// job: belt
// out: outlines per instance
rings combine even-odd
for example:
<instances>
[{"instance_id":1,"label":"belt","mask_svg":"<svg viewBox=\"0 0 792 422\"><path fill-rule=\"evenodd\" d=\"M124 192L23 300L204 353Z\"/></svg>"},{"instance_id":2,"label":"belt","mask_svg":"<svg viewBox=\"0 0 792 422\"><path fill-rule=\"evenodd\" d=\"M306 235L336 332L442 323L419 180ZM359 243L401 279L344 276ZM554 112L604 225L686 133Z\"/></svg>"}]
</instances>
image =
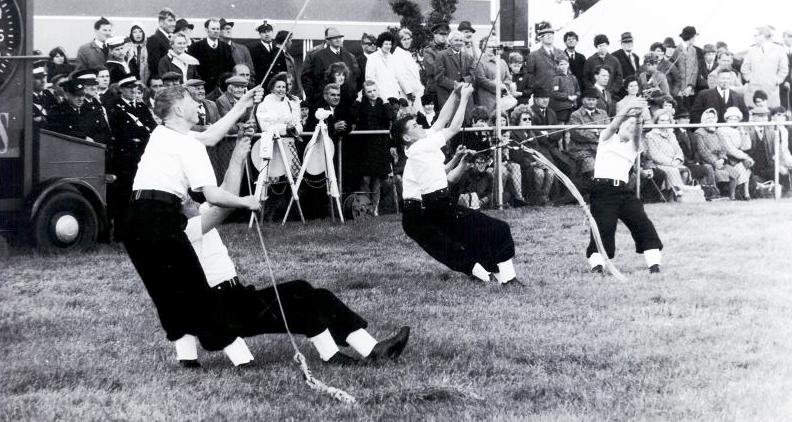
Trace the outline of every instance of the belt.
<instances>
[{"instance_id":1,"label":"belt","mask_svg":"<svg viewBox=\"0 0 792 422\"><path fill-rule=\"evenodd\" d=\"M419 211L423 209L423 205L421 200L409 199L405 199L403 202L403 206L402 206L405 211Z\"/></svg>"},{"instance_id":2,"label":"belt","mask_svg":"<svg viewBox=\"0 0 792 422\"><path fill-rule=\"evenodd\" d=\"M237 276L236 276L228 280L222 282L214 286L213 289L218 290L229 290L241 288L242 286Z\"/></svg>"},{"instance_id":3,"label":"belt","mask_svg":"<svg viewBox=\"0 0 792 422\"><path fill-rule=\"evenodd\" d=\"M167 192L156 190L133 190L130 200L132 201L143 200L151 200L165 203L169 205L177 206L181 206L181 199L177 196L173 194Z\"/></svg>"},{"instance_id":4,"label":"belt","mask_svg":"<svg viewBox=\"0 0 792 422\"><path fill-rule=\"evenodd\" d=\"M449 192L447 188L443 188L427 194L422 195L422 199L423 203L430 204L434 202L443 201L447 201L450 196Z\"/></svg>"},{"instance_id":5,"label":"belt","mask_svg":"<svg viewBox=\"0 0 792 422\"><path fill-rule=\"evenodd\" d=\"M598 183L611 185L615 187L625 186L628 184L627 183L621 180L616 179L600 178L595 178L593 179L594 183Z\"/></svg>"}]
</instances>

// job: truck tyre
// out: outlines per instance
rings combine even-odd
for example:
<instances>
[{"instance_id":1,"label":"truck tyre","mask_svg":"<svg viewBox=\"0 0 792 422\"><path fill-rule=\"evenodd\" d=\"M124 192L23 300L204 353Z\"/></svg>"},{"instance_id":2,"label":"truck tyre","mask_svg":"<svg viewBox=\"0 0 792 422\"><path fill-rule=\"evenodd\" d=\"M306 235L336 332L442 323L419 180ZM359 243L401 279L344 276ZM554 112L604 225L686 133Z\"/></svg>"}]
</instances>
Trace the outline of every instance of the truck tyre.
<instances>
[{"instance_id":1,"label":"truck tyre","mask_svg":"<svg viewBox=\"0 0 792 422\"><path fill-rule=\"evenodd\" d=\"M35 216L32 227L32 234L39 250L45 253L57 253L78 250L82 250L92 247L96 244L99 232L98 216L88 200L79 194L71 191L59 191L47 197Z\"/></svg>"}]
</instances>

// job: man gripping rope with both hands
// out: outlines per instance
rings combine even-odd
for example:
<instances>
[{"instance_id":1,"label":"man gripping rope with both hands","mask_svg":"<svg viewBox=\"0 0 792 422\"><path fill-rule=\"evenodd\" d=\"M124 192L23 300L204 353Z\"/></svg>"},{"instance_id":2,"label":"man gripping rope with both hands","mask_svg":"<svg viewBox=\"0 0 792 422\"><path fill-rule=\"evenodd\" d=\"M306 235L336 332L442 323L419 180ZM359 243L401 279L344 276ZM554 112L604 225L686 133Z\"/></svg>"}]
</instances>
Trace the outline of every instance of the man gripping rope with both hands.
<instances>
[{"instance_id":1,"label":"man gripping rope with both hands","mask_svg":"<svg viewBox=\"0 0 792 422\"><path fill-rule=\"evenodd\" d=\"M391 136L395 141L404 143L407 160L403 175L403 192L404 202L402 223L406 234L415 241L430 255L453 270L470 275L479 280L488 282L493 274L501 285L519 285L512 260L515 252L509 224L474 210L456 205L448 191L449 180L453 181L456 173L453 161L446 166L441 148L461 130L467 105L474 90L473 86L458 84L440 112L434 126L425 131L412 115L401 118L392 125Z\"/></svg>"},{"instance_id":2,"label":"man gripping rope with both hands","mask_svg":"<svg viewBox=\"0 0 792 422\"><path fill-rule=\"evenodd\" d=\"M204 203L200 205L188 200L183 208L188 220L185 232L195 251L212 292L218 301L233 306L224 306L226 312L224 316L239 335L231 344L223 349L235 366L250 365L253 360L253 356L242 338L261 334L286 333L282 315L277 300L274 288L256 289L252 286L245 286L240 283L235 267L216 228L233 210ZM406 346L410 331L409 327L402 327L398 334L380 343L365 330L368 323L328 290L315 288L305 280L294 280L277 285L290 332L307 336L324 362L341 365L396 359ZM236 195L241 183L242 169L250 149L250 136L253 132L252 127L245 134L241 132L223 181L222 189ZM184 367L198 367L196 337L188 333L174 342L177 358ZM339 346L349 346L364 358L361 362L339 351Z\"/></svg>"}]
</instances>

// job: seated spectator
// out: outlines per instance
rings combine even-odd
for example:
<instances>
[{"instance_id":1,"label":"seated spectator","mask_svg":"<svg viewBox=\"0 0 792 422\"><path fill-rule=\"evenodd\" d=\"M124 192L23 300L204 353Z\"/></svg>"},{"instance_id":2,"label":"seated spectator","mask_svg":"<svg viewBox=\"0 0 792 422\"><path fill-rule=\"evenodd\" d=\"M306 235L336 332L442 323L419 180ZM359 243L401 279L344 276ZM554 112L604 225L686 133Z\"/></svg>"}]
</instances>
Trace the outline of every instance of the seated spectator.
<instances>
[{"instance_id":1,"label":"seated spectator","mask_svg":"<svg viewBox=\"0 0 792 422\"><path fill-rule=\"evenodd\" d=\"M570 130L570 142L568 151L575 161L582 176L585 181L590 181L593 176L595 155L599 141L600 129L592 129L579 128ZM610 122L610 118L605 111L597 107L600 91L593 87L584 90L582 97L582 106L570 115L569 124L574 126L597 125L606 125Z\"/></svg>"},{"instance_id":2,"label":"seated spectator","mask_svg":"<svg viewBox=\"0 0 792 422\"><path fill-rule=\"evenodd\" d=\"M523 180L529 184L523 190L523 194L534 204L543 205L549 202L549 197L554 181L553 174L547 169L537 162L531 154L522 150L514 150L509 153L512 161L520 165L522 171ZM528 129L520 129L512 132L512 137L518 142L527 147L535 150L552 162L554 158L543 142L539 142L536 131ZM541 118L536 111L525 105L519 105L513 111L511 115L512 120L516 126L530 127L535 119ZM546 110L545 91L544 87L535 87L534 92L534 107L538 109L537 100L537 94L541 97Z\"/></svg>"},{"instance_id":3,"label":"seated spectator","mask_svg":"<svg viewBox=\"0 0 792 422\"><path fill-rule=\"evenodd\" d=\"M616 104L615 112L618 114L625 112L624 107L635 99L638 98L641 90L637 79L633 76L629 76L624 79L624 85L626 89L626 96ZM648 106L643 109L641 116L644 122L648 122L653 119Z\"/></svg>"},{"instance_id":4,"label":"seated spectator","mask_svg":"<svg viewBox=\"0 0 792 422\"><path fill-rule=\"evenodd\" d=\"M392 50L395 46L395 37L391 32L385 31L380 34L377 38L376 44L378 48L374 53L368 55L366 62L365 75L366 80L371 80L376 82L380 98L386 100L391 97L396 98L406 98L406 94L402 90L396 75L396 61L392 54Z\"/></svg>"},{"instance_id":5,"label":"seated spectator","mask_svg":"<svg viewBox=\"0 0 792 422\"><path fill-rule=\"evenodd\" d=\"M748 129L751 145L747 153L755 161L752 169L750 189L752 196L757 196L758 185L775 180L775 176L774 148L776 132L770 127L756 126ZM766 107L757 106L750 110L750 122L768 122L769 111Z\"/></svg>"},{"instance_id":6,"label":"seated spectator","mask_svg":"<svg viewBox=\"0 0 792 422\"><path fill-rule=\"evenodd\" d=\"M189 43L187 37L181 33L176 33L172 35L170 40L171 48L164 57L161 58L158 65L158 75L163 76L170 72L174 72L181 73L183 82L192 79L197 79L197 73L196 69L199 64L198 60L186 52Z\"/></svg>"},{"instance_id":7,"label":"seated spectator","mask_svg":"<svg viewBox=\"0 0 792 422\"><path fill-rule=\"evenodd\" d=\"M247 91L248 80L241 76L233 76L225 80L228 89L221 97L217 99L216 104L221 117L228 113L233 107L237 100L243 96ZM246 121L249 113L245 113L241 119Z\"/></svg>"},{"instance_id":8,"label":"seated spectator","mask_svg":"<svg viewBox=\"0 0 792 422\"><path fill-rule=\"evenodd\" d=\"M235 76L234 72L223 72L218 79L216 87L212 91L207 94L207 99L216 102L220 97L224 95L227 89L227 85L225 81L231 77Z\"/></svg>"},{"instance_id":9,"label":"seated spectator","mask_svg":"<svg viewBox=\"0 0 792 422\"><path fill-rule=\"evenodd\" d=\"M492 174L487 169L491 160L487 154L477 154L472 165L468 168L454 187L459 199L459 204L473 209L485 209L493 207L494 180Z\"/></svg>"},{"instance_id":10,"label":"seated spectator","mask_svg":"<svg viewBox=\"0 0 792 422\"><path fill-rule=\"evenodd\" d=\"M503 187L504 195L504 203L516 207L527 205L523 191L522 170L520 164L511 159L511 151L506 148L501 148L501 175L500 182ZM501 132L501 138L498 142L491 135L490 145L504 145L508 144L511 138L511 132ZM500 125L504 127L509 125L508 115L504 114L500 116ZM491 127L496 125L496 116L493 115L488 123ZM496 172L495 167L491 171Z\"/></svg>"},{"instance_id":11,"label":"seated spectator","mask_svg":"<svg viewBox=\"0 0 792 422\"><path fill-rule=\"evenodd\" d=\"M697 153L690 136L688 129L682 128L674 128L674 135L683 152L684 158L684 165L690 170L691 178L704 187L709 190L711 197L716 197L715 193L717 192L714 169L710 164L705 163L700 160ZM690 124L690 114L686 110L676 113L674 124Z\"/></svg>"},{"instance_id":12,"label":"seated spectator","mask_svg":"<svg viewBox=\"0 0 792 422\"><path fill-rule=\"evenodd\" d=\"M524 67L524 59L523 55L516 51L509 53L509 60L508 65L511 76L511 94L517 99L519 104L528 104L531 96L531 81Z\"/></svg>"},{"instance_id":13,"label":"seated spectator","mask_svg":"<svg viewBox=\"0 0 792 422\"><path fill-rule=\"evenodd\" d=\"M641 94L646 94L659 93L661 96L670 95L670 88L665 74L657 71L659 62L655 54L650 53L645 56L644 61L643 71L639 72L637 78Z\"/></svg>"},{"instance_id":14,"label":"seated spectator","mask_svg":"<svg viewBox=\"0 0 792 422\"><path fill-rule=\"evenodd\" d=\"M375 216L379 215L379 208L381 192L381 185L391 171L393 165L388 135L351 136L347 141L349 147L344 145L345 152L349 151L351 157L345 162L349 163L346 167L355 178L359 180L358 188L361 192L370 193L370 198L373 204ZM366 80L364 84L364 97L361 101L356 103L356 130L389 130L394 116L390 109L385 105L378 90L378 84L372 80Z\"/></svg>"},{"instance_id":15,"label":"seated spectator","mask_svg":"<svg viewBox=\"0 0 792 422\"><path fill-rule=\"evenodd\" d=\"M198 104L198 121L192 128L193 131L202 132L212 124L218 121L220 117L218 109L215 103L207 99L206 100L205 85L204 81L197 79L190 79L185 84L192 97Z\"/></svg>"},{"instance_id":16,"label":"seated spectator","mask_svg":"<svg viewBox=\"0 0 792 422\"><path fill-rule=\"evenodd\" d=\"M751 141L747 132L738 127L719 127L717 131L723 142L724 148L728 156L727 160L730 165L737 166L741 166L747 169L751 169L755 163L745 151L751 148ZM736 107L731 107L726 110L725 115L726 123L737 123L743 120L742 112ZM745 192L748 196L748 183L745 186Z\"/></svg>"},{"instance_id":17,"label":"seated spectator","mask_svg":"<svg viewBox=\"0 0 792 422\"><path fill-rule=\"evenodd\" d=\"M569 62L565 53L557 57L556 75L551 80L551 88L549 108L553 110L558 120L558 123L565 124L568 122L570 114L577 108L577 103L581 93L579 81L569 72Z\"/></svg>"},{"instance_id":18,"label":"seated spectator","mask_svg":"<svg viewBox=\"0 0 792 422\"><path fill-rule=\"evenodd\" d=\"M321 87L323 90L323 87L329 84L337 84L341 89L340 105L347 110L353 108L357 97L357 92L355 88L355 81L349 79L350 71L347 65L343 62L337 62L329 65L324 75L324 82Z\"/></svg>"},{"instance_id":19,"label":"seated spectator","mask_svg":"<svg viewBox=\"0 0 792 422\"><path fill-rule=\"evenodd\" d=\"M768 94L764 91L760 89L755 91L752 98L755 108L763 108L768 109Z\"/></svg>"},{"instance_id":20,"label":"seated spectator","mask_svg":"<svg viewBox=\"0 0 792 422\"><path fill-rule=\"evenodd\" d=\"M732 165L728 160L728 156L724 144L715 127L698 128L694 133L694 144L700 158L704 162L711 165L714 168L716 183L728 183L728 190L729 198L733 200L737 198L736 193L738 185L749 182L750 172L742 165ZM712 124L717 122L718 118L718 113L713 107L704 111L701 116L702 123L707 124ZM744 199L751 199L747 195Z\"/></svg>"},{"instance_id":21,"label":"seated spectator","mask_svg":"<svg viewBox=\"0 0 792 422\"><path fill-rule=\"evenodd\" d=\"M52 78L57 75L69 75L75 70L75 66L68 63L68 59L64 50L63 47L54 47L49 53L49 60L46 67L47 68L48 82L52 82Z\"/></svg>"},{"instance_id":22,"label":"seated spectator","mask_svg":"<svg viewBox=\"0 0 792 422\"><path fill-rule=\"evenodd\" d=\"M792 182L792 154L789 143L790 133L790 127L778 126L775 130L777 135L780 155L779 162L779 171L781 184L784 186L786 192L789 194ZM787 121L787 113L784 107L780 106L771 109L771 117L773 121L782 122Z\"/></svg>"},{"instance_id":23,"label":"seated spectator","mask_svg":"<svg viewBox=\"0 0 792 422\"><path fill-rule=\"evenodd\" d=\"M183 82L183 75L179 72L170 71L172 72L167 72L161 75L162 80L164 88L181 85Z\"/></svg>"},{"instance_id":24,"label":"seated spectator","mask_svg":"<svg viewBox=\"0 0 792 422\"><path fill-rule=\"evenodd\" d=\"M476 152L485 150L493 146L491 132L477 131L466 131L457 135L449 141L449 150L446 151L446 155L449 160L460 144L468 150ZM474 107L470 114L470 117L467 123L466 127L485 127L489 126L490 114L482 107Z\"/></svg>"},{"instance_id":25,"label":"seated spectator","mask_svg":"<svg viewBox=\"0 0 792 422\"><path fill-rule=\"evenodd\" d=\"M647 155L654 163L657 170L661 171L665 174L667 183L677 198L685 182L689 177L689 171L684 164L684 154L674 135L673 129L669 128L654 128L646 134ZM659 124L670 124L672 119L671 114L667 111L663 110L659 110L655 114L654 123Z\"/></svg>"}]
</instances>

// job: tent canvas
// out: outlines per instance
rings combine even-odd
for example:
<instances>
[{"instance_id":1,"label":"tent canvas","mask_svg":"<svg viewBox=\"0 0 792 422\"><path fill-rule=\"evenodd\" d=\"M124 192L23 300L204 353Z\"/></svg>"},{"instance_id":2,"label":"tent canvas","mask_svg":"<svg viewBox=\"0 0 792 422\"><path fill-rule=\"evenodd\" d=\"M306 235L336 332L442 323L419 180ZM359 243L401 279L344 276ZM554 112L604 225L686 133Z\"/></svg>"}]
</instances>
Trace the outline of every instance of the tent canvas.
<instances>
[{"instance_id":1,"label":"tent canvas","mask_svg":"<svg viewBox=\"0 0 792 422\"><path fill-rule=\"evenodd\" d=\"M683 27L690 25L695 26L700 35L695 45L715 44L718 40L726 42L734 53L745 52L753 43L753 37L756 27L766 25L774 26L776 30L774 39L780 43L783 30L792 29L792 1L766 0L753 0L749 2L741 0L673 0L651 1L625 0L600 0L597 4L567 25L557 30L556 43L561 48L563 34L567 31L574 31L580 36L578 51L588 55L595 53L593 39L598 34L608 35L612 52L620 48L620 34L631 31L635 39L635 52L640 55L646 53L653 42L661 42L667 37L673 37L678 46L681 42L679 35Z\"/></svg>"}]
</instances>

